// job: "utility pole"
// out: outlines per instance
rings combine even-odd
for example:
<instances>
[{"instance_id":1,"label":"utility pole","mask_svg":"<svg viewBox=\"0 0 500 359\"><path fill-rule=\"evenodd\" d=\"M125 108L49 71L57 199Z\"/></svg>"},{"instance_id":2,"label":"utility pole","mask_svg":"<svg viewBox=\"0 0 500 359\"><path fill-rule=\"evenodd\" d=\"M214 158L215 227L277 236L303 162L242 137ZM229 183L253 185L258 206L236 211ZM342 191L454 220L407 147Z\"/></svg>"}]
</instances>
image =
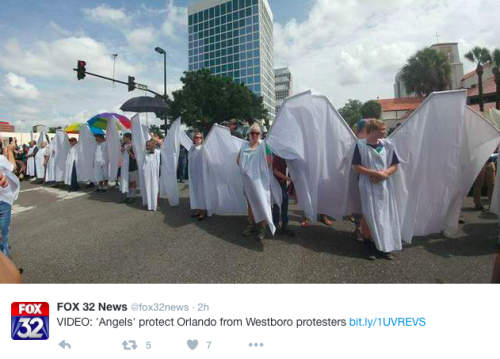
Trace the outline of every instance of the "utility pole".
<instances>
[{"instance_id":1,"label":"utility pole","mask_svg":"<svg viewBox=\"0 0 500 359\"><path fill-rule=\"evenodd\" d=\"M113 82L112 86L115 87L115 81L114 83L115 75L115 71L116 59L118 55L119 54L112 54L113 60Z\"/></svg>"}]
</instances>

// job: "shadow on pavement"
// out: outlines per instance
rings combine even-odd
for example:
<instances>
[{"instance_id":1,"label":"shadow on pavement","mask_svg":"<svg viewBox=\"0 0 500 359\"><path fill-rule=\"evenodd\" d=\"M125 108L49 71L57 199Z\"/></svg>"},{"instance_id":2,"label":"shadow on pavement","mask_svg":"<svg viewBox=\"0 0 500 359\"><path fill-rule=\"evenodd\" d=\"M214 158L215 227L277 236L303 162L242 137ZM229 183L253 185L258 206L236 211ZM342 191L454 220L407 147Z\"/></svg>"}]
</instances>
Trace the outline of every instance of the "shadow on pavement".
<instances>
[{"instance_id":1,"label":"shadow on pavement","mask_svg":"<svg viewBox=\"0 0 500 359\"><path fill-rule=\"evenodd\" d=\"M489 255L497 253L498 249L495 243L497 238L496 234L498 230L497 224L483 223L477 224L465 224L462 229L467 235L462 237L454 238L447 238L442 234L435 234L424 237L415 237L412 244L407 248L418 247L422 247L430 253L438 255L444 258L450 258L454 256L471 257Z\"/></svg>"}]
</instances>

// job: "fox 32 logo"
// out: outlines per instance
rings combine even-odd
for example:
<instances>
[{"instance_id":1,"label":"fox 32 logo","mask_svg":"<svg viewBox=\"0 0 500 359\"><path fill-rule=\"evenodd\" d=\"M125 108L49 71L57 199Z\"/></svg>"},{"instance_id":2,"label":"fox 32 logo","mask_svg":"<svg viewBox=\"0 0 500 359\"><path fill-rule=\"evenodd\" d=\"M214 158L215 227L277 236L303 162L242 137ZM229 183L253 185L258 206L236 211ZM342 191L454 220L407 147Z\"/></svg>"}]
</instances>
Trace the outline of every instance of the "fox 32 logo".
<instances>
[{"instance_id":1,"label":"fox 32 logo","mask_svg":"<svg viewBox=\"0 0 500 359\"><path fill-rule=\"evenodd\" d=\"M14 302L11 306L11 336L13 340L47 340L49 337L49 304L45 302Z\"/></svg>"}]
</instances>

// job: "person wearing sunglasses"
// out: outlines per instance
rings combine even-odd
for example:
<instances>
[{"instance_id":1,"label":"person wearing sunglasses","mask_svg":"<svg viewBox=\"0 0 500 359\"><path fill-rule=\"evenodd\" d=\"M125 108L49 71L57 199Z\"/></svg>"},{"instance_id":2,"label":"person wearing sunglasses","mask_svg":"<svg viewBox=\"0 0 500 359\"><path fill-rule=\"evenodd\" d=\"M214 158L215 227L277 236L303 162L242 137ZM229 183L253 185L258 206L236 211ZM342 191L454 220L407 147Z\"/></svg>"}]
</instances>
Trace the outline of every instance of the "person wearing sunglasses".
<instances>
[{"instance_id":1,"label":"person wearing sunglasses","mask_svg":"<svg viewBox=\"0 0 500 359\"><path fill-rule=\"evenodd\" d=\"M196 218L200 221L204 220L206 216L206 203L204 194L203 167L202 148L204 139L203 134L199 132L195 132L194 137L194 145L190 149L188 157L189 169L188 167L189 180L190 208L194 211L191 217Z\"/></svg>"},{"instance_id":2,"label":"person wearing sunglasses","mask_svg":"<svg viewBox=\"0 0 500 359\"><path fill-rule=\"evenodd\" d=\"M251 161L257 152L261 142L261 127L256 123L250 127L249 136L250 134L250 141L242 146L237 158L237 163L240 168L245 168L245 165ZM244 237L248 237L253 233L257 232L257 238L260 242L264 239L267 229L267 221L262 221L259 223L255 223L253 212L248 197L244 181L244 187L245 197L247 197L248 210L249 224L242 234ZM272 163L271 152L266 146L265 152L267 164L270 168Z\"/></svg>"}]
</instances>

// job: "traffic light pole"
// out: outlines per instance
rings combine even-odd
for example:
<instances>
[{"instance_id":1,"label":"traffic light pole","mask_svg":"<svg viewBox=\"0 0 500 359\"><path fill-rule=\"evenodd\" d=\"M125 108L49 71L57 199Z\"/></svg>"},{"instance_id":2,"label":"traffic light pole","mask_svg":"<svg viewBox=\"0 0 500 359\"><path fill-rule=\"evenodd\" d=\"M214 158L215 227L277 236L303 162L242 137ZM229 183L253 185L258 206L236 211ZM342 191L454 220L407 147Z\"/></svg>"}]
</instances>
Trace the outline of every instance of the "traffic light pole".
<instances>
[{"instance_id":1,"label":"traffic light pole","mask_svg":"<svg viewBox=\"0 0 500 359\"><path fill-rule=\"evenodd\" d=\"M100 75L92 73L85 71L84 73L87 75L95 76L96 77L111 81L115 83L118 83L123 84L128 86L129 84L126 82L125 82ZM153 94L161 97L166 99L165 96L158 93L154 91L148 89L144 90ZM78 69L73 69L73 70L78 72Z\"/></svg>"}]
</instances>

